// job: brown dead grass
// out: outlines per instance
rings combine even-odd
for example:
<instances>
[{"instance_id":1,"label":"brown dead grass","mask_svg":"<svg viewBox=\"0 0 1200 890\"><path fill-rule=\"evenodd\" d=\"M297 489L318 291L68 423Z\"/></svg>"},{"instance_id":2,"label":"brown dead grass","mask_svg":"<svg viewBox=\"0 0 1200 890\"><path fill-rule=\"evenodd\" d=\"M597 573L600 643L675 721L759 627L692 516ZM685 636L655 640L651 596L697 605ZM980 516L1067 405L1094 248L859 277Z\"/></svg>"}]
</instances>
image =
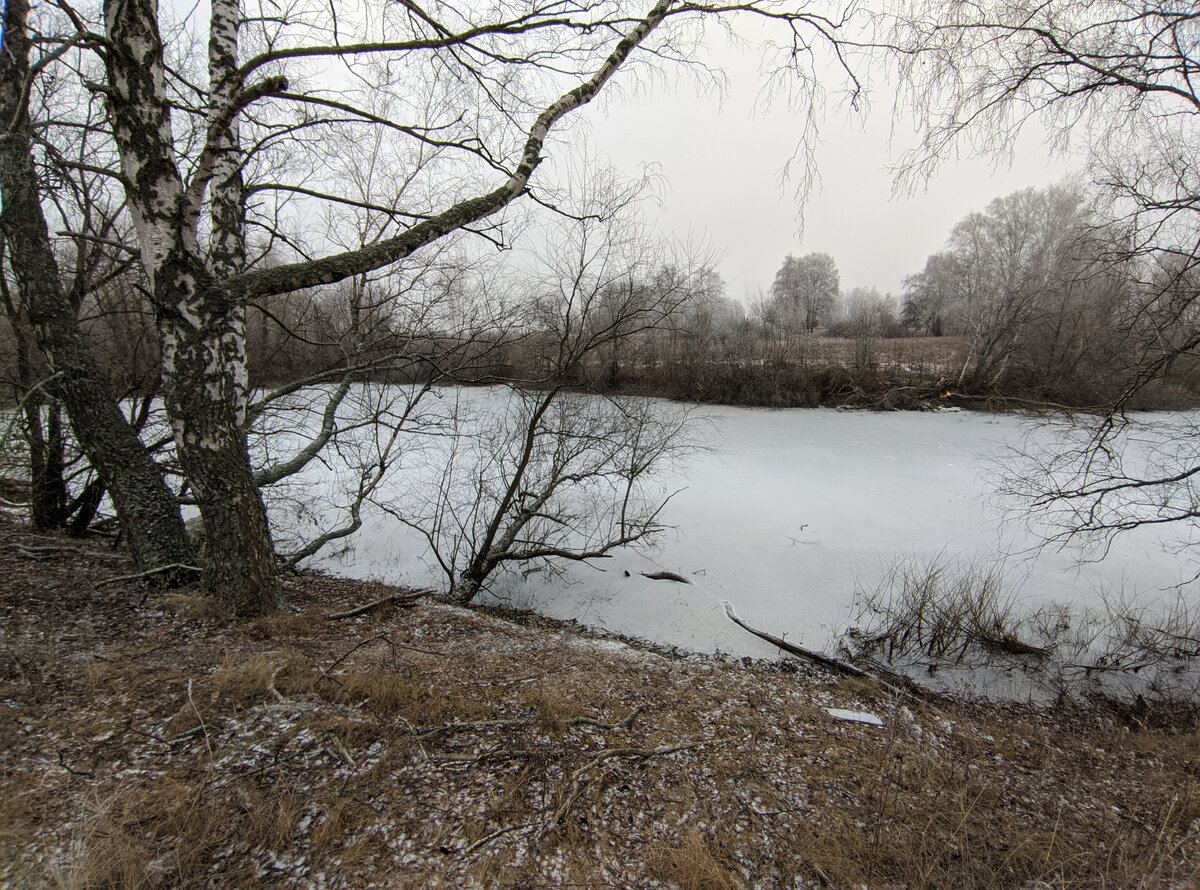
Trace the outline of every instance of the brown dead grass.
<instances>
[{"instance_id":1,"label":"brown dead grass","mask_svg":"<svg viewBox=\"0 0 1200 890\"><path fill-rule=\"evenodd\" d=\"M693 829L688 831L677 844L653 848L649 851L648 858L651 873L657 878L681 890L741 890L745 885L732 874L727 865L723 863L719 853L699 832Z\"/></svg>"},{"instance_id":2,"label":"brown dead grass","mask_svg":"<svg viewBox=\"0 0 1200 890\"><path fill-rule=\"evenodd\" d=\"M449 688L425 678L385 672L365 672L349 671L330 679L321 689L321 694L330 700L345 704L365 707L382 717L401 717L415 725L435 724L456 720L461 722L482 719L488 712L486 704L465 695L455 688Z\"/></svg>"},{"instance_id":3,"label":"brown dead grass","mask_svg":"<svg viewBox=\"0 0 1200 890\"><path fill-rule=\"evenodd\" d=\"M542 725L550 732L561 733L570 721L588 717L588 711L577 691L550 684L540 682L534 686L524 688L519 694L518 700L523 706L533 709Z\"/></svg>"},{"instance_id":4,"label":"brown dead grass","mask_svg":"<svg viewBox=\"0 0 1200 890\"><path fill-rule=\"evenodd\" d=\"M849 888L1183 888L1200 879L1200 734L1130 729L1099 713L1049 713L944 702L933 708L897 701L871 682L845 682L816 671L596 646L576 631L544 620L463 611L432 603L339 623L320 616L380 596L380 590L318 577L289 580L289 598L305 611L241 624L180 608L180 602L126 583L93 594L88 580L114 568L77 562L33 563L0 553L0 626L6 643L0 674L0 883L15 887L480 887ZM824 710L832 706L870 709L884 718L884 729L835 721Z\"/></svg>"}]
</instances>

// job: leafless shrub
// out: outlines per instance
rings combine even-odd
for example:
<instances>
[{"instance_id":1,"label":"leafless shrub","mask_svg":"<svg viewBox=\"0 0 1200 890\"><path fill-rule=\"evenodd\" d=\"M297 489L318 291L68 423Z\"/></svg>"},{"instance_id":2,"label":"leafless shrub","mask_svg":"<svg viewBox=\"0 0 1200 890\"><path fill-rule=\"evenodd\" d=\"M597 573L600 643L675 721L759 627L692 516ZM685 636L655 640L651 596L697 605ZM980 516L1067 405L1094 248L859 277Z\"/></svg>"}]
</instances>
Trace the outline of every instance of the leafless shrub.
<instances>
[{"instance_id":1,"label":"leafless shrub","mask_svg":"<svg viewBox=\"0 0 1200 890\"><path fill-rule=\"evenodd\" d=\"M957 564L943 553L931 559L912 557L897 561L874 590L858 593L858 613L844 641L852 657L865 661L880 660L900 669L925 668L931 676L941 667L1020 669L1042 695L1099 698L1122 709L1131 702L1145 708L1147 701L1192 713L1200 701L1200 615L1181 589L1170 602L1153 604L1119 594L1103 595L1099 607L1087 608L1052 602L1023 607L1013 592L1005 588L1002 566L975 561Z\"/></svg>"},{"instance_id":2,"label":"leafless shrub","mask_svg":"<svg viewBox=\"0 0 1200 890\"><path fill-rule=\"evenodd\" d=\"M1033 654L1036 648L1021 642L1018 636L1025 622L1018 614L1014 600L1004 590L1001 567L977 561L958 566L941 553L931 561L913 557L897 560L874 591L859 594L859 610L851 638L860 653L881 654L889 660L917 657L960 662L975 650Z\"/></svg>"}]
</instances>

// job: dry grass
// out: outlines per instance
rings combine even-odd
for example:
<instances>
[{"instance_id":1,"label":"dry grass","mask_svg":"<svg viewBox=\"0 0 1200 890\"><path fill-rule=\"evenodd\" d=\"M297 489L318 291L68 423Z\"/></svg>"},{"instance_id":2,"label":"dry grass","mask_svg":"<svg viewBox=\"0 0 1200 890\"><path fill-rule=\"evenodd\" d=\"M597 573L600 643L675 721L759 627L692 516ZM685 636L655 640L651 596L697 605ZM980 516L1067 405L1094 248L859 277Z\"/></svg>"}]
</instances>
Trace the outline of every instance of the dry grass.
<instances>
[{"instance_id":1,"label":"dry grass","mask_svg":"<svg viewBox=\"0 0 1200 890\"><path fill-rule=\"evenodd\" d=\"M680 890L740 890L745 886L722 861L720 853L695 829L688 831L677 845L663 846L652 849L647 856L651 872L655 877Z\"/></svg>"},{"instance_id":2,"label":"dry grass","mask_svg":"<svg viewBox=\"0 0 1200 890\"><path fill-rule=\"evenodd\" d=\"M1186 887L1198 877L1200 846L1193 826L1200 817L1200 735L1127 730L1100 714L1046 713L945 702L936 709L905 706L868 681L842 681L811 670L678 657L593 644L550 622L455 610L434 603L360 621L324 622L319 616L377 596L379 592L316 577L291 582L290 598L307 612L243 624L183 616L175 601L153 596L135 612L146 591L112 585L93 597L79 566L24 562L0 553L0 596L8 660L0 663L0 817L0 883L22 888L560 887L769 888L783 887L996 888ZM884 729L835 721L824 710L833 706L870 709L884 718ZM78 596L64 609L63 590Z\"/></svg>"},{"instance_id":3,"label":"dry grass","mask_svg":"<svg viewBox=\"0 0 1200 890\"><path fill-rule=\"evenodd\" d=\"M363 672L349 671L330 679L321 689L321 694L332 701L365 708L382 717L401 717L413 724L422 726L455 720L460 722L481 719L487 715L488 709L485 703L465 695L459 690L423 677L384 672Z\"/></svg>"},{"instance_id":4,"label":"dry grass","mask_svg":"<svg viewBox=\"0 0 1200 890\"><path fill-rule=\"evenodd\" d=\"M522 705L535 711L538 719L547 730L554 733L561 733L570 721L580 719L588 716L584 703L577 690L568 689L540 682L533 686L522 688L518 699Z\"/></svg>"},{"instance_id":5,"label":"dry grass","mask_svg":"<svg viewBox=\"0 0 1200 890\"><path fill-rule=\"evenodd\" d=\"M960 888L1137 886L1144 876L1170 871L1173 886L1185 886L1198 875L1193 824L1200 816L1200 783L1186 779L1167 800L1161 776L1146 776L1140 769L1112 779L1120 791L1109 806L1081 806L1069 800L1070 785L1094 767L1090 759L1046 740L1040 733L1012 740L1006 724L985 724L965 735L955 747L937 752L907 743L905 730L893 725L882 745L854 763L853 770L833 769L830 773L857 788L856 801L837 818L824 820L798 840L796 856L837 886ZM1018 782L1041 782L1046 798L1027 799L1033 789ZM1174 851L1161 842L1167 836L1181 839L1182 847ZM994 767L1005 762L1019 766L1016 777Z\"/></svg>"},{"instance_id":6,"label":"dry grass","mask_svg":"<svg viewBox=\"0 0 1200 890\"><path fill-rule=\"evenodd\" d=\"M212 685L219 696L242 707L249 707L266 700L288 694L296 694L310 691L316 684L318 678L313 674L311 661L294 651L287 651L274 655L256 656L243 661L233 654L227 656L212 676Z\"/></svg>"}]
</instances>

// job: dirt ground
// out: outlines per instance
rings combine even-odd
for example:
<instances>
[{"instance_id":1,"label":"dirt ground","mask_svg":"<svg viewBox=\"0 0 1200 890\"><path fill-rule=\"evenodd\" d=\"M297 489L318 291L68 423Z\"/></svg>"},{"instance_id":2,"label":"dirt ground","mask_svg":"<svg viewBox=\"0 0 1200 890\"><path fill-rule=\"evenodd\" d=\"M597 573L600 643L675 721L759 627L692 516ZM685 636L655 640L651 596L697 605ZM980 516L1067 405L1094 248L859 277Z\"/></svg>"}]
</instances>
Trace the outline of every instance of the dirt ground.
<instances>
[{"instance_id":1,"label":"dirt ground","mask_svg":"<svg viewBox=\"0 0 1200 890\"><path fill-rule=\"evenodd\" d=\"M401 599L351 618L329 616L400 592L378 585L299 574L284 581L294 611L251 622L236 622L195 591L160 592L137 580L112 580L133 570L104 544L34 536L11 525L0 530L0 887L415 888L419 887L904 888L1194 887L1200 879L1200 738L1191 727L1158 730L1075 709L1051 711L890 697L871 681L847 681L796 662L752 663L664 652L534 617L458 609L429 598ZM883 726L839 720L829 708L870 712Z\"/></svg>"}]
</instances>

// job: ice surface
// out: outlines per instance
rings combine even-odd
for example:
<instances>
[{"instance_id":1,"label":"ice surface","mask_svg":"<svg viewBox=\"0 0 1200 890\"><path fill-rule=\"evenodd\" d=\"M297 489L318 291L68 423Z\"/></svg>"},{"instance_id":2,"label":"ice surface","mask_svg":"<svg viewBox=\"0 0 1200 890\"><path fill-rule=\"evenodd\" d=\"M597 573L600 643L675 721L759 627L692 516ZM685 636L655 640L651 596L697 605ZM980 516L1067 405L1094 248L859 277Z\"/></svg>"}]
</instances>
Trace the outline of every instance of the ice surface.
<instances>
[{"instance_id":1,"label":"ice surface","mask_svg":"<svg viewBox=\"0 0 1200 890\"><path fill-rule=\"evenodd\" d=\"M850 620L855 587L874 588L894 560L908 556L995 557L1006 555L1005 577L1009 587L1028 599L1094 603L1099 589L1156 595L1196 574L1186 555L1168 551L1160 532L1142 531L1119 539L1104 562L1078 564L1078 553L1053 551L1029 554L1035 541L1021 526L1002 524L999 508L990 503L987 480L993 453L1004 443L1019 440L1026 423L1016 416L963 412L885 413L827 410L760 410L719 407L706 409L715 435L716 450L693 457L666 485L679 491L667 508L664 519L675 528L650 553L622 552L589 566L576 564L559 577L540 572L503 577L491 594L495 601L690 650L774 658L777 650L733 625L725 616L720 601L729 600L749 623L812 648L825 649ZM445 586L417 535L380 513L364 513L364 526L347 547L320 555L314 564L335 573L416 586ZM662 569L677 572L693 581L690 585L647 579L638 573Z\"/></svg>"}]
</instances>

